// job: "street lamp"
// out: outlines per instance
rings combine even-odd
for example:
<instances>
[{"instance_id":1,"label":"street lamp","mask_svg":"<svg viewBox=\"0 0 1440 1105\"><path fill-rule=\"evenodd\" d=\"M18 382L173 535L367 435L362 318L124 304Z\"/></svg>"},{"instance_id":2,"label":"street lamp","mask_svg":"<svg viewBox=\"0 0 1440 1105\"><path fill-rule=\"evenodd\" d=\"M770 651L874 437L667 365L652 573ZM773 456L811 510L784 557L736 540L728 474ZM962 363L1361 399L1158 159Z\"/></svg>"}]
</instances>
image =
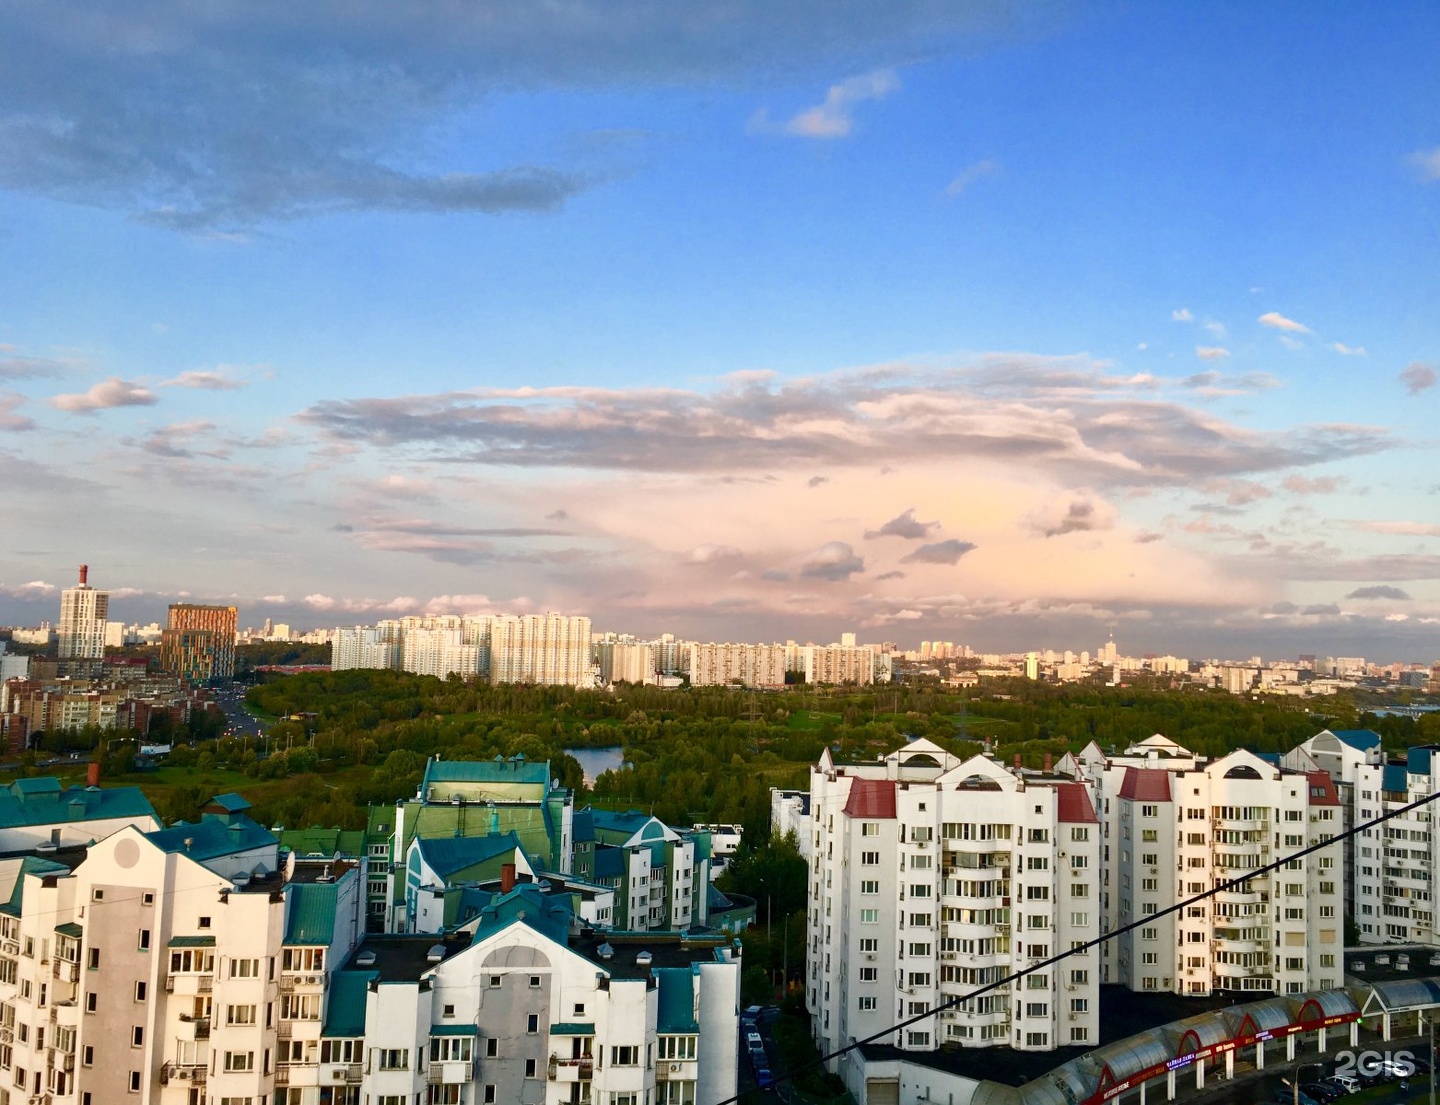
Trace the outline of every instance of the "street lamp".
<instances>
[{"instance_id":1,"label":"street lamp","mask_svg":"<svg viewBox=\"0 0 1440 1105\"><path fill-rule=\"evenodd\" d=\"M1317 1067L1324 1070L1324 1062L1311 1062L1298 1064L1293 1075L1293 1081L1282 1077L1282 1083L1291 1087L1294 1105L1300 1105L1300 1091L1301 1077L1304 1070L1310 1067Z\"/></svg>"}]
</instances>

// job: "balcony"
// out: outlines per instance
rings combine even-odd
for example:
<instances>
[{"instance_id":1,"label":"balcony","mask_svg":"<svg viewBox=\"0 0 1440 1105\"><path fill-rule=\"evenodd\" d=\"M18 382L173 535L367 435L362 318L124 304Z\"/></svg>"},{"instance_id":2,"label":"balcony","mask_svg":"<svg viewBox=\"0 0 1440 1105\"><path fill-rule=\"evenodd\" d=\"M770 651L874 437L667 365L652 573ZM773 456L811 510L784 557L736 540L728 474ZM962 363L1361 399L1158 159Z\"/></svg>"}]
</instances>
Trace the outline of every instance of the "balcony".
<instances>
[{"instance_id":1,"label":"balcony","mask_svg":"<svg viewBox=\"0 0 1440 1105\"><path fill-rule=\"evenodd\" d=\"M552 1055L549 1062L548 1080L559 1082L576 1082L593 1079L594 1058L588 1056L577 1058L563 1059Z\"/></svg>"},{"instance_id":2,"label":"balcony","mask_svg":"<svg viewBox=\"0 0 1440 1105\"><path fill-rule=\"evenodd\" d=\"M177 1033L177 1039L188 1041L204 1040L210 1038L211 1028L211 1022L209 1018L197 1018L190 1015L182 1014L179 1019L180 1024Z\"/></svg>"},{"instance_id":3,"label":"balcony","mask_svg":"<svg viewBox=\"0 0 1440 1105\"><path fill-rule=\"evenodd\" d=\"M79 975L79 964L61 959L55 959L53 969L53 976L58 981L71 984L77 984Z\"/></svg>"},{"instance_id":4,"label":"balcony","mask_svg":"<svg viewBox=\"0 0 1440 1105\"><path fill-rule=\"evenodd\" d=\"M429 1085L454 1084L469 1082L472 1077L472 1063L464 1060L452 1060L450 1061L433 1061L429 1063L426 1073L426 1080Z\"/></svg>"},{"instance_id":5,"label":"balcony","mask_svg":"<svg viewBox=\"0 0 1440 1105\"><path fill-rule=\"evenodd\" d=\"M161 1067L160 1080L162 1085L166 1085L172 1082L186 1082L196 1085L203 1085L206 1080L207 1068L202 1064L183 1064L168 1062Z\"/></svg>"}]
</instances>

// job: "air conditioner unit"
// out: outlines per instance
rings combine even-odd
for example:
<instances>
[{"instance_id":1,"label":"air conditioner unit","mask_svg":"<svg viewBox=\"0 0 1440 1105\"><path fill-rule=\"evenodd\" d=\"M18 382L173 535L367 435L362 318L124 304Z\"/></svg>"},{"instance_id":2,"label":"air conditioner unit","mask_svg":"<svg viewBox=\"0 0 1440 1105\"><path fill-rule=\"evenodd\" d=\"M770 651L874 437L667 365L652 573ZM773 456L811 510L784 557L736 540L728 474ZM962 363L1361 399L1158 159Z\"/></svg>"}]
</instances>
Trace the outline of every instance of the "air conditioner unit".
<instances>
[{"instance_id":1,"label":"air conditioner unit","mask_svg":"<svg viewBox=\"0 0 1440 1105\"><path fill-rule=\"evenodd\" d=\"M341 1067L339 1068L334 1068L331 1072L331 1076L332 1080L343 1080L346 1076L346 1072L345 1068Z\"/></svg>"},{"instance_id":2,"label":"air conditioner unit","mask_svg":"<svg viewBox=\"0 0 1440 1105\"><path fill-rule=\"evenodd\" d=\"M680 1072L682 1065L678 1062L671 1062L668 1068L670 1073L676 1073Z\"/></svg>"},{"instance_id":3,"label":"air conditioner unit","mask_svg":"<svg viewBox=\"0 0 1440 1105\"><path fill-rule=\"evenodd\" d=\"M177 1077L181 1080L189 1080L191 1076L190 1070L186 1067L181 1067L177 1072Z\"/></svg>"}]
</instances>

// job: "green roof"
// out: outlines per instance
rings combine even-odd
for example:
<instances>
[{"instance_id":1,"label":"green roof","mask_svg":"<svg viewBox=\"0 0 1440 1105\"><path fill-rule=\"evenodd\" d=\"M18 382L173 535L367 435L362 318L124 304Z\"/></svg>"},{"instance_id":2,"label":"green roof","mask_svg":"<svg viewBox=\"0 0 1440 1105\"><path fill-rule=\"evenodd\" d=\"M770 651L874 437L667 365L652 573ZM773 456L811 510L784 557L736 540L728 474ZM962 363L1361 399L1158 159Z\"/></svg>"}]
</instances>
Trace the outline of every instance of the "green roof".
<instances>
[{"instance_id":1,"label":"green roof","mask_svg":"<svg viewBox=\"0 0 1440 1105\"><path fill-rule=\"evenodd\" d=\"M657 979L658 990L657 1033L695 1033L699 1031L694 1009L694 973L690 967L658 968L653 972Z\"/></svg>"},{"instance_id":2,"label":"green roof","mask_svg":"<svg viewBox=\"0 0 1440 1105\"><path fill-rule=\"evenodd\" d=\"M409 847L416 836L427 839L495 836L512 833L528 857L539 857L538 867L557 869L558 834L553 832L544 805L540 803L509 803L490 806L474 803L458 806L450 804L427 804L412 800L405 803L405 832L395 856L397 861L408 857ZM396 880L396 900L403 896L403 882Z\"/></svg>"},{"instance_id":3,"label":"green roof","mask_svg":"<svg viewBox=\"0 0 1440 1105\"><path fill-rule=\"evenodd\" d=\"M442 879L447 882L461 878L473 879L499 876L501 864L512 857L516 847L523 847L516 833L508 832L500 835L477 837L422 837L417 843L423 862Z\"/></svg>"},{"instance_id":4,"label":"green roof","mask_svg":"<svg viewBox=\"0 0 1440 1105\"><path fill-rule=\"evenodd\" d=\"M430 1029L430 1036L455 1036L478 1035L478 1027L473 1024L448 1024L444 1025L432 1025Z\"/></svg>"},{"instance_id":5,"label":"green roof","mask_svg":"<svg viewBox=\"0 0 1440 1105\"><path fill-rule=\"evenodd\" d=\"M337 883L291 883L286 888L287 910L287 924L284 943L290 945L330 945L334 937L336 915Z\"/></svg>"},{"instance_id":6,"label":"green roof","mask_svg":"<svg viewBox=\"0 0 1440 1105\"><path fill-rule=\"evenodd\" d=\"M153 824L160 824L153 807L137 787L93 788L73 786L63 790L55 778L16 779L0 791L0 828L64 824L78 821L128 819L139 821L150 819Z\"/></svg>"},{"instance_id":7,"label":"green roof","mask_svg":"<svg viewBox=\"0 0 1440 1105\"><path fill-rule=\"evenodd\" d=\"M338 854L357 858L365 854L365 832L360 830L344 830L333 828L312 827L305 829L279 831L279 843L282 848L286 848L300 856L320 855L330 857Z\"/></svg>"},{"instance_id":8,"label":"green roof","mask_svg":"<svg viewBox=\"0 0 1440 1105\"><path fill-rule=\"evenodd\" d=\"M550 1026L550 1035L569 1036L593 1036L595 1032L595 1024L590 1022L563 1022Z\"/></svg>"},{"instance_id":9,"label":"green roof","mask_svg":"<svg viewBox=\"0 0 1440 1105\"><path fill-rule=\"evenodd\" d=\"M359 1037L365 1035L367 994L370 982L379 978L379 971L340 971L331 976L327 995L328 999L325 1020L322 1030L323 1037Z\"/></svg>"},{"instance_id":10,"label":"green roof","mask_svg":"<svg viewBox=\"0 0 1440 1105\"><path fill-rule=\"evenodd\" d=\"M231 792L213 796L209 804L219 806L225 813L238 813L251 808L251 803L240 794Z\"/></svg>"},{"instance_id":11,"label":"green roof","mask_svg":"<svg viewBox=\"0 0 1440 1105\"><path fill-rule=\"evenodd\" d=\"M539 785L541 797L550 787L550 771L548 761L529 762L521 755L507 760L499 757L485 761L459 761L431 760L427 763L421 793L428 794L431 786L442 787L446 784L461 784L461 787L443 787L447 792L453 790L468 790L467 784L483 787L492 786L504 788L520 785L532 789Z\"/></svg>"},{"instance_id":12,"label":"green roof","mask_svg":"<svg viewBox=\"0 0 1440 1105\"><path fill-rule=\"evenodd\" d=\"M197 947L213 947L217 944L214 935L182 935L172 937L168 943L168 947L176 948Z\"/></svg>"},{"instance_id":13,"label":"green roof","mask_svg":"<svg viewBox=\"0 0 1440 1105\"><path fill-rule=\"evenodd\" d=\"M67 922L56 926L54 931L60 935L77 939L83 937L83 929L79 924L72 922Z\"/></svg>"}]
</instances>

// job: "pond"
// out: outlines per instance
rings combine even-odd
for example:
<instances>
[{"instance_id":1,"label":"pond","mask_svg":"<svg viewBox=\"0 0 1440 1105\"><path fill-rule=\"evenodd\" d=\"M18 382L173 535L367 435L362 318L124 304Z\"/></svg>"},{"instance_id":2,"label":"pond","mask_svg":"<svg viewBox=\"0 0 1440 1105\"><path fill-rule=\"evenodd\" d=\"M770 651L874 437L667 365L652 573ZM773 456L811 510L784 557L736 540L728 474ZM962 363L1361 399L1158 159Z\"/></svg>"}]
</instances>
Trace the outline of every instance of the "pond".
<instances>
[{"instance_id":1,"label":"pond","mask_svg":"<svg viewBox=\"0 0 1440 1105\"><path fill-rule=\"evenodd\" d=\"M582 767L587 785L593 786L598 775L608 770L617 769L622 766L622 748L618 746L588 748L569 748L562 750L567 754L574 757Z\"/></svg>"}]
</instances>

